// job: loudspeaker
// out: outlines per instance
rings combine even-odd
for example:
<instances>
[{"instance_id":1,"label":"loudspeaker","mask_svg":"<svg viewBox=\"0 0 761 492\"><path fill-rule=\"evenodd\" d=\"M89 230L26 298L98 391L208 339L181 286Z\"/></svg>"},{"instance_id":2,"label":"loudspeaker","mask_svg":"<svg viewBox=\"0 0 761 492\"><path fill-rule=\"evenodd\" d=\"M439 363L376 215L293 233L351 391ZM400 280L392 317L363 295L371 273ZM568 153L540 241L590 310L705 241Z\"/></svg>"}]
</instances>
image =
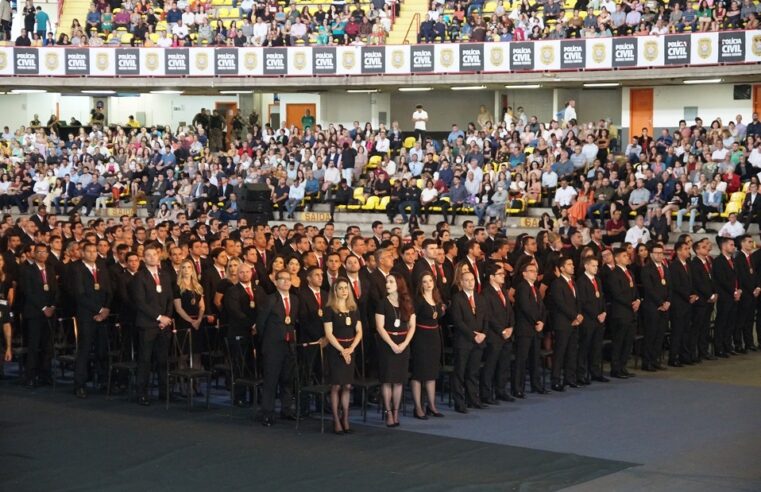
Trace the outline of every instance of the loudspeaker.
<instances>
[{"instance_id":1,"label":"loudspeaker","mask_svg":"<svg viewBox=\"0 0 761 492\"><path fill-rule=\"evenodd\" d=\"M267 225L271 214L265 213L251 213L241 212L240 217L246 219L248 225Z\"/></svg>"},{"instance_id":2,"label":"loudspeaker","mask_svg":"<svg viewBox=\"0 0 761 492\"><path fill-rule=\"evenodd\" d=\"M272 208L272 204L269 200L267 201L248 201L240 202L239 207L242 213L267 213L271 212Z\"/></svg>"},{"instance_id":3,"label":"loudspeaker","mask_svg":"<svg viewBox=\"0 0 761 492\"><path fill-rule=\"evenodd\" d=\"M752 96L752 92L751 85L745 84L740 85L734 85L733 90L733 100L750 100Z\"/></svg>"},{"instance_id":4,"label":"loudspeaker","mask_svg":"<svg viewBox=\"0 0 761 492\"><path fill-rule=\"evenodd\" d=\"M243 192L243 196L241 197L241 201L248 201L252 202L261 201L270 201L271 195L269 187L265 184L247 184Z\"/></svg>"}]
</instances>

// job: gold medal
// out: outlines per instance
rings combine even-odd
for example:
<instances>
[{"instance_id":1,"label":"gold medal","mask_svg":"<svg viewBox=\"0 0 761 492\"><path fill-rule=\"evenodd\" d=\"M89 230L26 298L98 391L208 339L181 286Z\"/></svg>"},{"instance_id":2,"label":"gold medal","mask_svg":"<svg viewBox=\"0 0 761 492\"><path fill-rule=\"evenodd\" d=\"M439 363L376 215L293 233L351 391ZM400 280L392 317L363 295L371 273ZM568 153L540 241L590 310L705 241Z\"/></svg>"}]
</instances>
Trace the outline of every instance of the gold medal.
<instances>
[{"instance_id":1,"label":"gold medal","mask_svg":"<svg viewBox=\"0 0 761 492\"><path fill-rule=\"evenodd\" d=\"M156 292L158 293L162 293L162 289L161 285L156 285Z\"/></svg>"},{"instance_id":2,"label":"gold medal","mask_svg":"<svg viewBox=\"0 0 761 492\"><path fill-rule=\"evenodd\" d=\"M44 285L43 283L43 290L47 292L48 290L49 292L49 286L46 282Z\"/></svg>"},{"instance_id":3,"label":"gold medal","mask_svg":"<svg viewBox=\"0 0 761 492\"><path fill-rule=\"evenodd\" d=\"M352 322L352 320L350 316L347 316L345 320L345 322L347 326L351 326Z\"/></svg>"},{"instance_id":4,"label":"gold medal","mask_svg":"<svg viewBox=\"0 0 761 492\"><path fill-rule=\"evenodd\" d=\"M750 268L749 271L750 275L751 274L755 273L753 272L753 268Z\"/></svg>"},{"instance_id":5,"label":"gold medal","mask_svg":"<svg viewBox=\"0 0 761 492\"><path fill-rule=\"evenodd\" d=\"M192 298L190 302L191 305L195 305L196 303L196 302L195 298Z\"/></svg>"},{"instance_id":6,"label":"gold medal","mask_svg":"<svg viewBox=\"0 0 761 492\"><path fill-rule=\"evenodd\" d=\"M595 293L596 298L600 298L600 293L601 292L597 291Z\"/></svg>"},{"instance_id":7,"label":"gold medal","mask_svg":"<svg viewBox=\"0 0 761 492\"><path fill-rule=\"evenodd\" d=\"M253 309L254 307L255 309L255 302L252 300L251 302L250 300L249 307Z\"/></svg>"},{"instance_id":8,"label":"gold medal","mask_svg":"<svg viewBox=\"0 0 761 492\"><path fill-rule=\"evenodd\" d=\"M432 315L432 319L434 319L434 320L438 318L438 314L436 310L434 310Z\"/></svg>"},{"instance_id":9,"label":"gold medal","mask_svg":"<svg viewBox=\"0 0 761 492\"><path fill-rule=\"evenodd\" d=\"M664 278L665 279L661 279L661 284L665 286L666 284L666 279Z\"/></svg>"},{"instance_id":10,"label":"gold medal","mask_svg":"<svg viewBox=\"0 0 761 492\"><path fill-rule=\"evenodd\" d=\"M634 287L634 283L632 282L629 283L630 288L633 288Z\"/></svg>"},{"instance_id":11,"label":"gold medal","mask_svg":"<svg viewBox=\"0 0 761 492\"><path fill-rule=\"evenodd\" d=\"M291 324L291 320L290 316L286 316L284 322L285 320L285 324Z\"/></svg>"},{"instance_id":12,"label":"gold medal","mask_svg":"<svg viewBox=\"0 0 761 492\"><path fill-rule=\"evenodd\" d=\"M447 283L447 281L446 277L442 277L442 283L445 284Z\"/></svg>"},{"instance_id":13,"label":"gold medal","mask_svg":"<svg viewBox=\"0 0 761 492\"><path fill-rule=\"evenodd\" d=\"M99 283L95 283L94 286L94 290L96 290L96 291L100 290L100 286Z\"/></svg>"},{"instance_id":14,"label":"gold medal","mask_svg":"<svg viewBox=\"0 0 761 492\"><path fill-rule=\"evenodd\" d=\"M318 316L321 317L323 316L323 311L322 309L318 309Z\"/></svg>"}]
</instances>

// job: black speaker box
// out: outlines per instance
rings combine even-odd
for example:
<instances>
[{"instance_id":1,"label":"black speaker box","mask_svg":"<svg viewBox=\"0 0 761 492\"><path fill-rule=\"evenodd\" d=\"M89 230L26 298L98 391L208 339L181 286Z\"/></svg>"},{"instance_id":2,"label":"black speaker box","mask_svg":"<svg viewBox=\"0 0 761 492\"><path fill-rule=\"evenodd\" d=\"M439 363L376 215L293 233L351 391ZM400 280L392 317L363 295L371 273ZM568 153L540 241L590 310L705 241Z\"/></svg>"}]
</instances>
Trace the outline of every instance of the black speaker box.
<instances>
[{"instance_id":1,"label":"black speaker box","mask_svg":"<svg viewBox=\"0 0 761 492\"><path fill-rule=\"evenodd\" d=\"M250 213L242 212L240 217L246 219L248 225L265 225L269 222L270 214L268 213Z\"/></svg>"},{"instance_id":2,"label":"black speaker box","mask_svg":"<svg viewBox=\"0 0 761 492\"><path fill-rule=\"evenodd\" d=\"M241 197L241 201L255 202L260 201L270 201L271 197L271 193L269 187L265 184L247 184L243 192L243 196Z\"/></svg>"}]
</instances>

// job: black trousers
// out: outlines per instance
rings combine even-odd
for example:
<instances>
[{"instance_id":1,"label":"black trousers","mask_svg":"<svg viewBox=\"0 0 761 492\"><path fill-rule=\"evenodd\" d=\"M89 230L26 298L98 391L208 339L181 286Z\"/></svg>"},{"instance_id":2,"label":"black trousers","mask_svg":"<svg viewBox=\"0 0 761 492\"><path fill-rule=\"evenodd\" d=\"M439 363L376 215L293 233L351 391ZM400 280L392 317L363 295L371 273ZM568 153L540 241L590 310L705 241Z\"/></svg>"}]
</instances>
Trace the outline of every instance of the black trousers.
<instances>
[{"instance_id":1,"label":"black trousers","mask_svg":"<svg viewBox=\"0 0 761 492\"><path fill-rule=\"evenodd\" d=\"M148 386L151 369L151 362L155 351L155 356L158 368L159 390L160 398L165 396L167 380L167 363L172 334L169 328L162 330L155 326L150 327L138 327L139 335L139 354L137 376L137 395L140 397L147 397L148 393Z\"/></svg>"},{"instance_id":2,"label":"black trousers","mask_svg":"<svg viewBox=\"0 0 761 492\"><path fill-rule=\"evenodd\" d=\"M506 395L509 393L507 387L510 380L511 372L512 346L512 338L508 341L501 340L500 342L488 343L485 349L485 360L482 371L481 378L481 395L483 399L492 399L496 388L496 396Z\"/></svg>"},{"instance_id":3,"label":"black trousers","mask_svg":"<svg viewBox=\"0 0 761 492\"><path fill-rule=\"evenodd\" d=\"M578 337L578 349L576 378L587 379L590 377L598 378L602 376L602 352L604 333L604 325L598 321L585 320L579 328Z\"/></svg>"},{"instance_id":4,"label":"black trousers","mask_svg":"<svg viewBox=\"0 0 761 492\"><path fill-rule=\"evenodd\" d=\"M717 303L717 309L714 332L714 345L716 354L723 354L732 350L732 338L733 332L737 318L737 309L738 303L732 298L725 296L719 296Z\"/></svg>"},{"instance_id":5,"label":"black trousers","mask_svg":"<svg viewBox=\"0 0 761 492\"><path fill-rule=\"evenodd\" d=\"M643 359L642 364L644 368L651 367L658 363L662 351L665 334L669 319L669 312L660 312L654 304L642 302L643 322Z\"/></svg>"},{"instance_id":6,"label":"black trousers","mask_svg":"<svg viewBox=\"0 0 761 492\"><path fill-rule=\"evenodd\" d=\"M685 348L689 346L685 342L688 336L691 336L692 313L691 304L686 304L673 302L669 311L671 325L671 329L669 353L669 363L681 362L685 361L692 362L691 352Z\"/></svg>"},{"instance_id":7,"label":"black trousers","mask_svg":"<svg viewBox=\"0 0 761 492\"><path fill-rule=\"evenodd\" d=\"M230 355L233 366L235 372L232 377L239 378L251 378L254 372L252 352L252 341L250 337L246 336L240 337L236 336L228 337L228 344L230 348ZM246 400L247 396L246 393L248 388L243 385L239 385L234 388L233 401Z\"/></svg>"},{"instance_id":8,"label":"black trousers","mask_svg":"<svg viewBox=\"0 0 761 492\"><path fill-rule=\"evenodd\" d=\"M281 405L281 413L287 414L291 412L293 379L295 366L295 345L283 341L276 344L269 344L264 346L262 351L263 361L262 411L265 417L272 417L274 414L276 394L279 386Z\"/></svg>"},{"instance_id":9,"label":"black trousers","mask_svg":"<svg viewBox=\"0 0 761 492\"><path fill-rule=\"evenodd\" d=\"M709 342L711 318L713 312L714 304L708 304L704 306L695 306L693 310L692 325L689 336L694 337L691 341L691 354L695 360L708 357L709 353Z\"/></svg>"},{"instance_id":10,"label":"black trousers","mask_svg":"<svg viewBox=\"0 0 761 492\"><path fill-rule=\"evenodd\" d=\"M443 218L445 222L449 222L448 214L449 210L449 202L442 200L437 200L430 203L421 206L421 213L423 213L425 217L426 222L428 222L430 214L430 207L440 207Z\"/></svg>"},{"instance_id":11,"label":"black trousers","mask_svg":"<svg viewBox=\"0 0 761 492\"><path fill-rule=\"evenodd\" d=\"M53 354L52 331L51 327L52 319L44 317L27 319L27 342L26 375L27 381L33 381L38 377L44 379L50 378Z\"/></svg>"},{"instance_id":12,"label":"black trousers","mask_svg":"<svg viewBox=\"0 0 761 492\"><path fill-rule=\"evenodd\" d=\"M470 347L455 347L454 358L454 377L452 387L453 398L456 406L464 407L468 403L473 403L480 402L479 393L479 373L483 350L481 346L474 345Z\"/></svg>"},{"instance_id":13,"label":"black trousers","mask_svg":"<svg viewBox=\"0 0 761 492\"><path fill-rule=\"evenodd\" d=\"M633 343L637 325L636 318L619 319L611 318L609 325L612 340L611 349L611 373L619 373L625 369L632 351Z\"/></svg>"},{"instance_id":14,"label":"black trousers","mask_svg":"<svg viewBox=\"0 0 761 492\"><path fill-rule=\"evenodd\" d=\"M88 369L90 358L90 353L94 342L95 346L94 352L95 360L94 366L96 378L99 384L105 383L106 377L106 361L108 345L108 330L106 322L97 322L88 315L83 316L77 316L78 338L78 344L76 358L74 380L75 388L84 387L88 379Z\"/></svg>"},{"instance_id":15,"label":"black trousers","mask_svg":"<svg viewBox=\"0 0 761 492\"><path fill-rule=\"evenodd\" d=\"M543 388L540 371L540 337L535 333L530 335L518 335L516 338L516 352L514 376L512 387L514 393L523 393L525 384L526 366L528 361L530 379L532 389L538 389Z\"/></svg>"},{"instance_id":16,"label":"black trousers","mask_svg":"<svg viewBox=\"0 0 761 492\"><path fill-rule=\"evenodd\" d=\"M750 347L754 345L753 332L756 314L755 310L756 298L749 294L743 294L739 303L738 310L736 327L734 331L734 345L735 349L739 349L743 348L747 350Z\"/></svg>"},{"instance_id":17,"label":"black trousers","mask_svg":"<svg viewBox=\"0 0 761 492\"><path fill-rule=\"evenodd\" d=\"M552 384L562 384L563 381L576 384L577 378L576 370L577 368L577 362L578 344L579 336L577 327L571 327L570 329L564 328L554 330L554 337L552 379Z\"/></svg>"}]
</instances>

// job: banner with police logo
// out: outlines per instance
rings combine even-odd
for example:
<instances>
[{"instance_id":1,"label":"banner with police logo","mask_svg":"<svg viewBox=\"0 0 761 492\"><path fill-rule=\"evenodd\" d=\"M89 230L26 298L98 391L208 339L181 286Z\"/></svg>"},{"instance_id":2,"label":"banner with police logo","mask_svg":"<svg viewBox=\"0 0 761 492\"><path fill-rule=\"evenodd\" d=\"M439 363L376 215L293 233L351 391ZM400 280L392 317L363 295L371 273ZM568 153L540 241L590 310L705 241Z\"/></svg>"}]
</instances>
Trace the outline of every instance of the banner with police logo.
<instances>
[{"instance_id":1,"label":"banner with police logo","mask_svg":"<svg viewBox=\"0 0 761 492\"><path fill-rule=\"evenodd\" d=\"M637 38L629 37L624 38L612 38L612 68L636 67L638 63L638 45Z\"/></svg>"},{"instance_id":2,"label":"banner with police logo","mask_svg":"<svg viewBox=\"0 0 761 492\"><path fill-rule=\"evenodd\" d=\"M745 62L745 34L740 31L734 31L732 32L721 32L718 34L719 44L718 61L721 63L726 63Z\"/></svg>"},{"instance_id":3,"label":"banner with police logo","mask_svg":"<svg viewBox=\"0 0 761 492\"><path fill-rule=\"evenodd\" d=\"M666 65L687 65L690 63L691 55L691 35L687 34L682 34L678 35L664 36L664 61Z\"/></svg>"},{"instance_id":4,"label":"banner with police logo","mask_svg":"<svg viewBox=\"0 0 761 492\"><path fill-rule=\"evenodd\" d=\"M111 48L90 48L89 52L90 66L90 75L97 77L113 76L115 73L115 58L117 51Z\"/></svg>"},{"instance_id":5,"label":"banner with police logo","mask_svg":"<svg viewBox=\"0 0 761 492\"><path fill-rule=\"evenodd\" d=\"M479 72L484 70L484 62L483 58L484 52L483 44L479 43L466 43L460 45L460 72Z\"/></svg>"},{"instance_id":6,"label":"banner with police logo","mask_svg":"<svg viewBox=\"0 0 761 492\"><path fill-rule=\"evenodd\" d=\"M460 71L459 66L459 51L460 45L455 43L450 43L446 44L437 44L434 46L435 60L435 73L456 73Z\"/></svg>"},{"instance_id":7,"label":"banner with police logo","mask_svg":"<svg viewBox=\"0 0 761 492\"><path fill-rule=\"evenodd\" d=\"M606 38L598 38L590 39L585 41L585 47L586 55L585 68L590 69L610 69L612 65L612 38L608 37Z\"/></svg>"},{"instance_id":8,"label":"banner with police logo","mask_svg":"<svg viewBox=\"0 0 761 492\"><path fill-rule=\"evenodd\" d=\"M746 31L745 34L745 45L747 46L746 53L746 62L754 62L761 61L761 31L757 30L752 31Z\"/></svg>"},{"instance_id":9,"label":"banner with police logo","mask_svg":"<svg viewBox=\"0 0 761 492\"><path fill-rule=\"evenodd\" d=\"M216 48L214 55L214 71L216 76L238 76L238 50L235 48Z\"/></svg>"},{"instance_id":10,"label":"banner with police logo","mask_svg":"<svg viewBox=\"0 0 761 492\"><path fill-rule=\"evenodd\" d=\"M13 48L7 47L0 47L0 75L14 75L14 52Z\"/></svg>"},{"instance_id":11,"label":"banner with police logo","mask_svg":"<svg viewBox=\"0 0 761 492\"><path fill-rule=\"evenodd\" d=\"M384 55L385 63L385 69L384 73L389 74L409 74L411 70L411 63L410 59L411 49L410 45L386 45Z\"/></svg>"},{"instance_id":12,"label":"banner with police logo","mask_svg":"<svg viewBox=\"0 0 761 492\"><path fill-rule=\"evenodd\" d=\"M336 48L337 64L337 73L341 75L356 75L362 73L362 48L358 46L340 46Z\"/></svg>"},{"instance_id":13,"label":"banner with police logo","mask_svg":"<svg viewBox=\"0 0 761 492\"><path fill-rule=\"evenodd\" d=\"M177 48L173 49L164 49L165 57L164 56L165 65L165 73L167 76L176 75L181 76L190 74L189 64L190 60L189 49L185 48Z\"/></svg>"},{"instance_id":14,"label":"banner with police logo","mask_svg":"<svg viewBox=\"0 0 761 492\"><path fill-rule=\"evenodd\" d=\"M239 75L244 76L259 76L263 75L263 48L255 47L257 48L242 48L238 49ZM215 61L215 68L216 66L216 59Z\"/></svg>"},{"instance_id":15,"label":"banner with police logo","mask_svg":"<svg viewBox=\"0 0 761 492\"><path fill-rule=\"evenodd\" d=\"M717 33L707 33L698 33L692 34L690 43L691 45L690 64L696 65L701 64L714 64L718 62L718 37Z\"/></svg>"},{"instance_id":16,"label":"banner with police logo","mask_svg":"<svg viewBox=\"0 0 761 492\"><path fill-rule=\"evenodd\" d=\"M367 46L361 48L361 74L380 74L386 72L385 51L385 47L373 47Z\"/></svg>"},{"instance_id":17,"label":"banner with police logo","mask_svg":"<svg viewBox=\"0 0 761 492\"><path fill-rule=\"evenodd\" d=\"M317 47L311 48L312 64L312 72L316 75L333 75L337 73L337 60L336 49L331 47Z\"/></svg>"},{"instance_id":18,"label":"banner with police logo","mask_svg":"<svg viewBox=\"0 0 761 492\"><path fill-rule=\"evenodd\" d=\"M39 66L39 55L45 51L49 51L35 48L14 48L14 58L13 62L15 75L38 75L40 71Z\"/></svg>"},{"instance_id":19,"label":"banner with police logo","mask_svg":"<svg viewBox=\"0 0 761 492\"><path fill-rule=\"evenodd\" d=\"M90 51L86 48L65 48L65 71L66 75L90 75Z\"/></svg>"},{"instance_id":20,"label":"banner with police logo","mask_svg":"<svg viewBox=\"0 0 761 492\"><path fill-rule=\"evenodd\" d=\"M288 49L282 48L264 48L263 51L264 60L263 61L263 75L283 75L287 74L288 62Z\"/></svg>"},{"instance_id":21,"label":"banner with police logo","mask_svg":"<svg viewBox=\"0 0 761 492\"><path fill-rule=\"evenodd\" d=\"M507 43L484 43L484 72L507 72L509 69L509 51Z\"/></svg>"},{"instance_id":22,"label":"banner with police logo","mask_svg":"<svg viewBox=\"0 0 761 492\"><path fill-rule=\"evenodd\" d=\"M664 37L637 37L638 45L638 58L637 67L646 67L663 66L664 62Z\"/></svg>"},{"instance_id":23,"label":"banner with police logo","mask_svg":"<svg viewBox=\"0 0 761 492\"><path fill-rule=\"evenodd\" d=\"M529 71L534 69L534 42L511 42L509 45L510 59L509 57L510 69L512 71Z\"/></svg>"},{"instance_id":24,"label":"banner with police logo","mask_svg":"<svg viewBox=\"0 0 761 492\"><path fill-rule=\"evenodd\" d=\"M551 40L549 41L541 41L534 43L534 70L556 70L560 68L560 40Z\"/></svg>"},{"instance_id":25,"label":"banner with police logo","mask_svg":"<svg viewBox=\"0 0 761 492\"><path fill-rule=\"evenodd\" d=\"M66 75L65 60L65 50L59 49L53 50L39 50L38 57L39 70L38 75L43 76L59 76Z\"/></svg>"},{"instance_id":26,"label":"banner with police logo","mask_svg":"<svg viewBox=\"0 0 761 492\"><path fill-rule=\"evenodd\" d=\"M142 48L138 50L140 55L140 74L146 76L165 76L164 67L164 52L167 50L163 48Z\"/></svg>"},{"instance_id":27,"label":"banner with police logo","mask_svg":"<svg viewBox=\"0 0 761 492\"><path fill-rule=\"evenodd\" d=\"M312 74L312 59L311 48L300 46L299 47L295 47L288 50L288 70L286 74L296 76L308 76Z\"/></svg>"},{"instance_id":28,"label":"banner with police logo","mask_svg":"<svg viewBox=\"0 0 761 492\"><path fill-rule=\"evenodd\" d=\"M409 71L412 73L419 73L434 72L434 62L435 58L434 47L431 43L428 45L414 45L410 47L410 64Z\"/></svg>"},{"instance_id":29,"label":"banner with police logo","mask_svg":"<svg viewBox=\"0 0 761 492\"><path fill-rule=\"evenodd\" d=\"M569 40L560 42L560 69L583 69L586 65L586 56L585 52L587 43L583 40Z\"/></svg>"},{"instance_id":30,"label":"banner with police logo","mask_svg":"<svg viewBox=\"0 0 761 492\"><path fill-rule=\"evenodd\" d=\"M215 48L199 48L190 49L190 53L189 64L192 76L214 76L216 67L215 62Z\"/></svg>"},{"instance_id":31,"label":"banner with police logo","mask_svg":"<svg viewBox=\"0 0 761 492\"><path fill-rule=\"evenodd\" d=\"M124 49L119 49L115 50L116 57L115 58L115 62L116 75L120 76L127 75L140 75L144 73L141 71L140 56L140 50L135 48L126 48Z\"/></svg>"}]
</instances>

